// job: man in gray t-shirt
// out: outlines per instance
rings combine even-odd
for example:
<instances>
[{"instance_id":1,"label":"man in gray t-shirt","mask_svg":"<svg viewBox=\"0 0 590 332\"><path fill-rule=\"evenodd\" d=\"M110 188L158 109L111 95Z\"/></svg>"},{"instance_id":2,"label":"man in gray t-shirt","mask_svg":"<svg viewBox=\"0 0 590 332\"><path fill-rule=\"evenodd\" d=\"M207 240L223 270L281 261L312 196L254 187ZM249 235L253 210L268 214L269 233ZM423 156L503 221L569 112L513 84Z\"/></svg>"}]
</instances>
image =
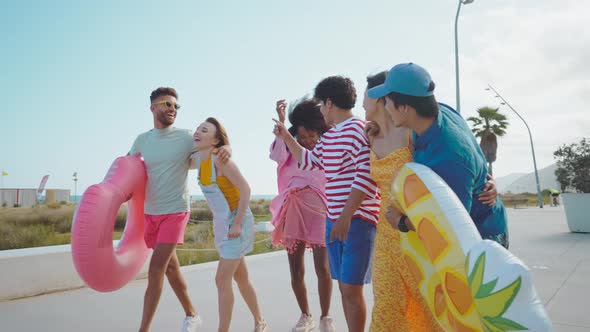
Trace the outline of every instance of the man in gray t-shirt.
<instances>
[{"instance_id":1,"label":"man in gray t-shirt","mask_svg":"<svg viewBox=\"0 0 590 332\"><path fill-rule=\"evenodd\" d=\"M187 285L181 273L179 261L175 251L177 244L184 244L184 232L190 216L190 203L187 185L187 180L191 154L194 152L194 140L189 130L172 127L180 107L177 103L177 92L172 88L160 87L152 92L150 98L151 103L150 108L153 116L154 128L138 136L129 151L129 155L141 155L144 160L147 172L145 208L145 229L144 238L148 247L154 250L151 258L148 275L148 285L144 298L143 316L139 332L149 331L163 288L164 275L166 275L186 314L181 332L193 332L203 323L192 304L187 292ZM227 160L230 150L222 147L218 154L220 160Z\"/></svg>"},{"instance_id":2,"label":"man in gray t-shirt","mask_svg":"<svg viewBox=\"0 0 590 332\"><path fill-rule=\"evenodd\" d=\"M149 179L146 189L145 213L151 215L162 215L189 211L189 198L187 186L187 179L190 156L195 148L191 131L170 126L162 129L155 128L139 135L136 139L129 153L132 155L141 154L145 162Z\"/></svg>"}]
</instances>

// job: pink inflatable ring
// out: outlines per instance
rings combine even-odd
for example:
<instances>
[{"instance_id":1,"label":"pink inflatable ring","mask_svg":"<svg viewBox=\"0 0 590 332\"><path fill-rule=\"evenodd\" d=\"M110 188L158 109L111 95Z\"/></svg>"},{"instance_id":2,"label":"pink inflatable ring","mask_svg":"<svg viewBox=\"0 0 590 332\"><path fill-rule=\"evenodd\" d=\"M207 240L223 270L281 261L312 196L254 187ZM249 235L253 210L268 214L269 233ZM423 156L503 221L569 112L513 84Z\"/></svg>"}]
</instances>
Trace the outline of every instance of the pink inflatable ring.
<instances>
[{"instance_id":1,"label":"pink inflatable ring","mask_svg":"<svg viewBox=\"0 0 590 332\"><path fill-rule=\"evenodd\" d=\"M138 157L130 156L116 158L102 183L90 186L84 193L74 216L72 227L72 252L75 268L82 279L90 288L102 292L107 292L119 289L135 277L144 264L149 252L143 238L144 220L144 207L145 187L147 179L144 162ZM113 247L114 226L120 205L129 200L127 219L123 235L116 248Z\"/></svg>"}]
</instances>

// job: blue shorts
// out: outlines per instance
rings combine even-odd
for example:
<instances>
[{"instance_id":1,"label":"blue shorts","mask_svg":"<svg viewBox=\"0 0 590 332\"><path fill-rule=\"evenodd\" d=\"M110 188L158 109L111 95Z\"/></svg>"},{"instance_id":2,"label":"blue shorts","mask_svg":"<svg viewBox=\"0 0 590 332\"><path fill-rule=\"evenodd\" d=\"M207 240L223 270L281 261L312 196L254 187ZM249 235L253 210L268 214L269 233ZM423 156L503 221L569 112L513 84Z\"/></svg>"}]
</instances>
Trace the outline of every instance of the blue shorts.
<instances>
[{"instance_id":1,"label":"blue shorts","mask_svg":"<svg viewBox=\"0 0 590 332\"><path fill-rule=\"evenodd\" d=\"M330 243L330 235L334 222L327 220L326 225L326 244L332 278L346 284L359 285L367 284L371 282L371 270L374 242L376 231L376 226L360 218L352 218L347 241L343 242L335 239Z\"/></svg>"}]
</instances>

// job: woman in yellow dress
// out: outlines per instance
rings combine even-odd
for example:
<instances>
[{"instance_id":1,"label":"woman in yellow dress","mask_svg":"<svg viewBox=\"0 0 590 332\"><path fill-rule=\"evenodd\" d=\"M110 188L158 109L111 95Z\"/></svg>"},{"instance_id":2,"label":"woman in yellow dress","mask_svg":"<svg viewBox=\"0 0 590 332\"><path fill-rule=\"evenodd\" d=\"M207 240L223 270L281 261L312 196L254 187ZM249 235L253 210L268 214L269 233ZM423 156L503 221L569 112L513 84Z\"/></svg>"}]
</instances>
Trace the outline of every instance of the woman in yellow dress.
<instances>
[{"instance_id":1,"label":"woman in yellow dress","mask_svg":"<svg viewBox=\"0 0 590 332\"><path fill-rule=\"evenodd\" d=\"M385 99L371 99L365 90L363 105L366 112L366 120L373 122L372 128L379 128L377 133L369 133L371 148L371 176L381 189L382 201L380 215L375 241L373 263L373 282L374 303L370 328L370 332L411 331L444 331L433 316L430 309L419 291L419 286L413 277L405 262L400 244L400 232L392 227L386 220L385 214L390 203L390 186L396 171L406 163L412 161L412 153L410 149L410 132L407 128L396 127L385 108ZM386 71L367 78L368 85L367 89L384 83L386 76Z\"/></svg>"}]
</instances>

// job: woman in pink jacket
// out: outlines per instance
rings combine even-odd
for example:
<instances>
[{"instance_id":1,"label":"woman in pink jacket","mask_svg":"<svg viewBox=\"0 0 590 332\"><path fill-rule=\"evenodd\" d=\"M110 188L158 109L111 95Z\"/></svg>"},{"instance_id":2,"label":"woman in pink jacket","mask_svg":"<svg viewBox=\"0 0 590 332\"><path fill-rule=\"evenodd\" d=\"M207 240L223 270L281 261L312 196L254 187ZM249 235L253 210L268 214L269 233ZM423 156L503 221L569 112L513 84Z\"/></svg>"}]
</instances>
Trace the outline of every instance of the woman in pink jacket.
<instances>
[{"instance_id":1,"label":"woman in pink jacket","mask_svg":"<svg viewBox=\"0 0 590 332\"><path fill-rule=\"evenodd\" d=\"M291 331L303 332L312 331L316 326L309 309L304 278L304 253L306 248L310 248L313 253L315 270L317 276L321 310L320 323L320 331L335 331L332 319L329 315L332 287L332 283L325 244L326 198L324 192L326 180L323 171L303 171L299 169L297 161L292 157L285 144L280 138L276 138L270 149L270 159L277 161L277 172L279 195L271 202L270 209L273 217L272 222L275 227L272 237L273 245L282 245L287 249L291 276L291 284L301 312L299 320ZM329 129L320 112L318 103L312 100L301 100L289 114L289 120L292 125L289 130L302 146L309 150L313 150L321 135ZM277 102L276 109L280 122L284 123L287 103L283 99Z\"/></svg>"}]
</instances>

